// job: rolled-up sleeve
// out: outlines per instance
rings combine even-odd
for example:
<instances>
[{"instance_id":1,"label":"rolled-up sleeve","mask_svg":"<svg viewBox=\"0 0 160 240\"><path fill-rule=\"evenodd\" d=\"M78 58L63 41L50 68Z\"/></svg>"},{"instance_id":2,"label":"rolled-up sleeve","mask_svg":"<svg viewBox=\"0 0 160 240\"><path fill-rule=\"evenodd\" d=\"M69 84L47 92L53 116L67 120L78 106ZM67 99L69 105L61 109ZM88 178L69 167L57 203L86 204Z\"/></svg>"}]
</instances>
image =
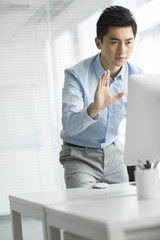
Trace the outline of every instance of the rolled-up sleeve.
<instances>
[{"instance_id":1,"label":"rolled-up sleeve","mask_svg":"<svg viewBox=\"0 0 160 240\"><path fill-rule=\"evenodd\" d=\"M85 106L84 99L85 92L78 78L74 72L67 69L66 71L65 69L65 79L64 86L62 90L62 118L63 130L70 136L76 135L84 130L89 126L94 123L98 120L98 116L94 119L93 119L88 115L87 110L88 106Z\"/></svg>"}]
</instances>

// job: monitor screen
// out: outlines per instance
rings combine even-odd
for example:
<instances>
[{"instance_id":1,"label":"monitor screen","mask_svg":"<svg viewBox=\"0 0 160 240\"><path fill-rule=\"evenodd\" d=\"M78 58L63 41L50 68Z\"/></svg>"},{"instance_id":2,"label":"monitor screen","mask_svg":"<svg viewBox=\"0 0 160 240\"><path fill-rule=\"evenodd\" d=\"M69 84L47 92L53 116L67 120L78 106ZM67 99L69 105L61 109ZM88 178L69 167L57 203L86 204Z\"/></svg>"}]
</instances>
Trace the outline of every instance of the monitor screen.
<instances>
[{"instance_id":1,"label":"monitor screen","mask_svg":"<svg viewBox=\"0 0 160 240\"><path fill-rule=\"evenodd\" d=\"M152 163L160 161L160 75L152 74L141 74L139 75L130 75L128 83L128 96L127 109L126 128L125 145L124 160L126 165L129 166L134 165L138 165L138 160L145 162L148 160Z\"/></svg>"}]
</instances>

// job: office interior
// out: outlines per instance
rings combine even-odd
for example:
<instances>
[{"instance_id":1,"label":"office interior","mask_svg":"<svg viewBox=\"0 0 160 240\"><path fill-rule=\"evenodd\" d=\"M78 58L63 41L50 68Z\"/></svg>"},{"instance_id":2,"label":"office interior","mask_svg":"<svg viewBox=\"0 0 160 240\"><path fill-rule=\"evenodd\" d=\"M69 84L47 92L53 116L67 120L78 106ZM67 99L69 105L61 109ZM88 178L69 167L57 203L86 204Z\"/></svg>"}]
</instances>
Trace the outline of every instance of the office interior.
<instances>
[{"instance_id":1,"label":"office interior","mask_svg":"<svg viewBox=\"0 0 160 240\"><path fill-rule=\"evenodd\" d=\"M0 0L0 71L0 143L0 239L5 240L12 240L9 203L8 195L29 192L48 191L61 188L65 188L63 177L63 169L59 162L59 153L61 146L61 140L59 136L61 128L61 91L63 86L64 76L64 69L83 59L96 54L98 50L95 45L94 39L96 35L96 22L98 17L104 8L111 5L119 5L127 7L134 13L138 26L138 32L133 53L130 61L140 66L145 73L155 73L160 74L159 62L160 44L160 17L159 13L160 5L160 0L80 0ZM42 240L41 227L41 222L24 217L23 219L24 239L30 240L35 239ZM125 145L125 118L120 125L119 134L119 138Z\"/></svg>"}]
</instances>

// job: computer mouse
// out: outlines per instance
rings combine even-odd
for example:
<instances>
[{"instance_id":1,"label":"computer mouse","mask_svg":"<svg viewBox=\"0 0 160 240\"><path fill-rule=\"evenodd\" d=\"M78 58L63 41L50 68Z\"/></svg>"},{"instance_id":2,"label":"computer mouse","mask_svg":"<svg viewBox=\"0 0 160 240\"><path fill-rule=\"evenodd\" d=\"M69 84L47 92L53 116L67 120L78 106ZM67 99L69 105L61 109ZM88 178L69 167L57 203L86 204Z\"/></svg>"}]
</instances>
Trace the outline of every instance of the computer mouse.
<instances>
[{"instance_id":1,"label":"computer mouse","mask_svg":"<svg viewBox=\"0 0 160 240\"><path fill-rule=\"evenodd\" d=\"M96 183L92 184L92 188L102 189L105 188L106 188L110 185L108 183L100 182L98 183Z\"/></svg>"}]
</instances>

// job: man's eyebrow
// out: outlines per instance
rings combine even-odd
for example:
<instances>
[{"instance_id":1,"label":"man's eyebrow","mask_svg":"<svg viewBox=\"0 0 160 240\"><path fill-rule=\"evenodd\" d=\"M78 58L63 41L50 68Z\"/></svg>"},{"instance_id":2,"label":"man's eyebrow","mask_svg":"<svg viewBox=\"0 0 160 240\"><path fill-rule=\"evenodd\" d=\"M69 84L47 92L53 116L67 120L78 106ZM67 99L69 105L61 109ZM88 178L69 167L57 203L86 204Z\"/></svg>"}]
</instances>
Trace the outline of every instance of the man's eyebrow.
<instances>
[{"instance_id":1,"label":"man's eyebrow","mask_svg":"<svg viewBox=\"0 0 160 240\"><path fill-rule=\"evenodd\" d=\"M121 41L120 39L113 37L109 38L110 40ZM134 40L134 38L132 37L125 40L126 41Z\"/></svg>"}]
</instances>

